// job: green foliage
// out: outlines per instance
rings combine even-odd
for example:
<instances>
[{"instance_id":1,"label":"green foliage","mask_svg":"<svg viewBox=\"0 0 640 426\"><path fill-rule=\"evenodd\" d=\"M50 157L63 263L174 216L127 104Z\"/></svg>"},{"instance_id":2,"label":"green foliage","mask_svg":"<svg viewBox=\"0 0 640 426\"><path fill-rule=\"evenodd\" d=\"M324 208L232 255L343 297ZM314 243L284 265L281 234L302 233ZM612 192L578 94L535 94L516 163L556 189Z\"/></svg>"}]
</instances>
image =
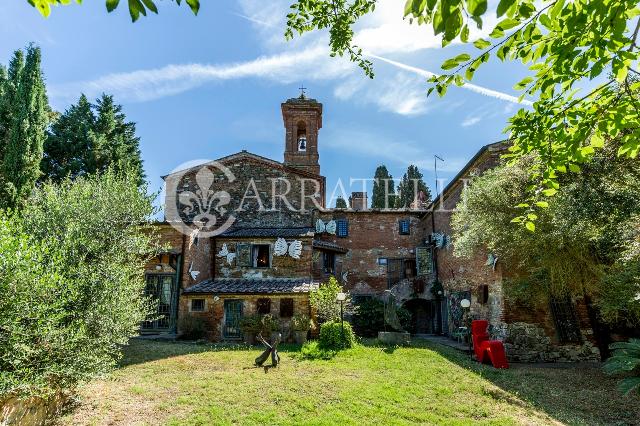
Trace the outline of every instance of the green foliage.
<instances>
[{"instance_id":1,"label":"green foliage","mask_svg":"<svg viewBox=\"0 0 640 426\"><path fill-rule=\"evenodd\" d=\"M144 176L135 123L127 122L121 105L115 104L112 96L104 95L92 106L83 94L77 104L70 107L53 123L48 133L44 148L44 156L41 166L44 178L58 182L67 177L75 178L98 173L104 173L108 168L118 172L126 170L137 175L141 185L143 182Z\"/></svg>"},{"instance_id":2,"label":"green foliage","mask_svg":"<svg viewBox=\"0 0 640 426\"><path fill-rule=\"evenodd\" d=\"M627 342L620 342L610 345L610 349L614 350L613 354L605 363L603 367L604 372L608 374L627 374L628 376L621 380L619 384L619 390L625 394L629 394L636 389L640 394L640 339L631 339Z\"/></svg>"},{"instance_id":3,"label":"green foliage","mask_svg":"<svg viewBox=\"0 0 640 426\"><path fill-rule=\"evenodd\" d=\"M309 331L313 326L313 320L306 315L302 314L297 314L292 317L291 324L293 331Z\"/></svg>"},{"instance_id":4,"label":"green foliage","mask_svg":"<svg viewBox=\"0 0 640 426\"><path fill-rule=\"evenodd\" d=\"M141 15L146 16L148 11L158 14L158 11L155 0L128 0L129 13L134 23ZM30 5L38 9L38 10L44 17L48 17L50 15L52 6L64 5L68 5L72 3L72 0L26 0ZM185 0L185 2L191 9L196 16L200 7L200 0ZM121 0L106 0L106 8L108 12L111 12L117 8ZM182 2L182 0L171 0L176 2L179 6ZM76 0L77 4L81 4L83 0Z\"/></svg>"},{"instance_id":5,"label":"green foliage","mask_svg":"<svg viewBox=\"0 0 640 426\"><path fill-rule=\"evenodd\" d=\"M260 326L261 324L260 332L265 333L269 333L280 330L280 325L278 321L274 316L270 314L265 314L260 320Z\"/></svg>"},{"instance_id":6,"label":"green foliage","mask_svg":"<svg viewBox=\"0 0 640 426\"><path fill-rule=\"evenodd\" d=\"M431 194L423 179L423 176L416 165L409 165L407 171L398 185L398 193L396 197L396 203L395 207L400 208L407 208L413 203L417 195L421 192L426 196L425 202L425 206L431 202Z\"/></svg>"},{"instance_id":7,"label":"green foliage","mask_svg":"<svg viewBox=\"0 0 640 426\"><path fill-rule=\"evenodd\" d=\"M106 172L102 177L82 178L74 182L65 181L58 185L44 184L32 193L20 215L0 215L0 341L0 394L14 393L23 395L46 394L60 388L73 387L77 382L107 371L114 366L121 355L119 348L138 332L140 323L150 311L150 303L143 294L145 285L143 273L146 262L157 253L155 233L147 221L154 213L152 198L146 195L146 188L139 189L136 180Z\"/></svg>"},{"instance_id":8,"label":"green foliage","mask_svg":"<svg viewBox=\"0 0 640 426\"><path fill-rule=\"evenodd\" d=\"M378 299L372 298L364 298L361 302L355 305L355 311L351 320L356 333L360 336L367 337L377 337L377 332L385 330L384 317L384 302ZM406 330L411 322L411 316L410 312L403 308L399 308L397 311L401 326Z\"/></svg>"},{"instance_id":9,"label":"green foliage","mask_svg":"<svg viewBox=\"0 0 640 426\"><path fill-rule=\"evenodd\" d=\"M329 360L337 355L337 351L320 347L318 341L307 341L301 348L300 354L303 359L314 360Z\"/></svg>"},{"instance_id":10,"label":"green foliage","mask_svg":"<svg viewBox=\"0 0 640 426\"><path fill-rule=\"evenodd\" d=\"M338 293L343 292L343 288L333 276L330 277L328 282L320 284L318 290L312 291L310 294L310 303L313 309L315 309L318 320L320 324L329 321L340 321L340 304L336 299ZM348 300L343 303L348 305Z\"/></svg>"},{"instance_id":11,"label":"green foliage","mask_svg":"<svg viewBox=\"0 0 640 426\"><path fill-rule=\"evenodd\" d=\"M356 343L356 338L350 323L345 320L343 324L339 321L330 321L322 324L320 328L320 333L318 341L320 349L327 350L339 350L353 347Z\"/></svg>"},{"instance_id":12,"label":"green foliage","mask_svg":"<svg viewBox=\"0 0 640 426\"><path fill-rule=\"evenodd\" d=\"M345 209L349 207L348 206L346 200L342 197L338 197L336 200L335 208L341 209Z\"/></svg>"},{"instance_id":13,"label":"green foliage","mask_svg":"<svg viewBox=\"0 0 640 426\"><path fill-rule=\"evenodd\" d=\"M206 336L207 328L206 322L203 318L196 316L188 314L181 316L178 327L181 333L180 332L179 338L182 340L201 340Z\"/></svg>"},{"instance_id":14,"label":"green foliage","mask_svg":"<svg viewBox=\"0 0 640 426\"><path fill-rule=\"evenodd\" d=\"M375 171L372 198L372 203L371 207L375 209L384 209L393 208L395 205L395 184L385 165L382 165L377 167Z\"/></svg>"},{"instance_id":15,"label":"green foliage","mask_svg":"<svg viewBox=\"0 0 640 426\"><path fill-rule=\"evenodd\" d=\"M457 40L463 43L473 43L480 53L463 53L445 61L441 67L449 73L432 77L429 93L434 90L443 97L451 83L460 86L472 80L479 68L494 56L503 61L520 61L529 68L530 74L514 85L515 89L522 91L521 99L529 95L535 99L532 109L520 109L511 119L506 131L513 144L510 155L513 162L535 152L540 158L529 178L529 184L516 204L526 204L526 209L517 215L517 222L530 231L536 230L534 214L544 207L538 203L555 194L559 188L561 174L580 171L581 165L592 161L596 152L614 141L619 155L635 159L640 151L640 110L637 103L637 93L640 88L636 66L639 57L637 39L640 26L640 5L634 0L578 0L569 2L558 0L500 0L496 10L498 20L487 39L470 40L470 27L483 28L489 13L487 0L406 0L404 16L419 25L431 25L435 33L441 35L443 46ZM336 1L332 0L298 0L288 17L286 36L328 27L332 55L350 54L351 60L359 64L368 76L373 76L371 64L352 43L354 26L360 18L374 11L377 0ZM610 72L603 83L593 86L590 81L599 81ZM578 88L590 87L587 93L578 95Z\"/></svg>"},{"instance_id":16,"label":"green foliage","mask_svg":"<svg viewBox=\"0 0 640 426\"><path fill-rule=\"evenodd\" d=\"M640 161L617 156L614 146L605 148L591 163L585 165L581 174L566 174L556 195L535 217L537 230L534 234L524 228L511 226L512 218L522 210L516 203L529 184L531 169L538 162L537 158L530 156L512 165L504 165L473 179L467 187L452 219L454 235L454 254L458 256L472 256L485 248L507 266L513 278L505 282L505 295L523 301L546 303L550 294L559 295L570 293L577 296L590 295L602 311L606 321L626 321L637 324L639 309L629 309L632 300L626 299L638 285L631 268L637 260L632 257L634 237L620 231L634 225L638 230L638 215L640 208Z\"/></svg>"},{"instance_id":17,"label":"green foliage","mask_svg":"<svg viewBox=\"0 0 640 426\"><path fill-rule=\"evenodd\" d=\"M257 333L261 331L262 325L261 320L261 316L259 314L243 316L240 321L239 325L243 333Z\"/></svg>"},{"instance_id":18,"label":"green foliage","mask_svg":"<svg viewBox=\"0 0 640 426\"><path fill-rule=\"evenodd\" d=\"M43 154L43 147L46 128L49 122L49 109L41 67L41 53L39 47L29 46L26 52L26 58L23 63L23 54L16 52L10 64L8 78L4 80L3 98L0 102L0 119L8 120L3 123L4 130L0 133L6 138L0 141L2 156L2 164L0 164L0 207L12 209L19 208L31 192L40 174L40 164Z\"/></svg>"}]
</instances>

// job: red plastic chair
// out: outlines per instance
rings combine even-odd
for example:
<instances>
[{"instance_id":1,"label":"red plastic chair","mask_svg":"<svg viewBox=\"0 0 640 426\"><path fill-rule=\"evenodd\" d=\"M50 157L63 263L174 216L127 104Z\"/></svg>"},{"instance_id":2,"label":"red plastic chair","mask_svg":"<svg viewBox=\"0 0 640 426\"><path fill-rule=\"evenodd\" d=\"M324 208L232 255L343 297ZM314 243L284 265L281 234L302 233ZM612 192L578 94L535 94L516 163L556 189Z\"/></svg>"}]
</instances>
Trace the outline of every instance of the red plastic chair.
<instances>
[{"instance_id":1,"label":"red plastic chair","mask_svg":"<svg viewBox=\"0 0 640 426\"><path fill-rule=\"evenodd\" d=\"M482 363L490 363L496 368L509 368L506 355L502 341L496 340L489 340L489 334L487 333L488 321L484 320L474 320L471 325L474 350L477 360Z\"/></svg>"}]
</instances>

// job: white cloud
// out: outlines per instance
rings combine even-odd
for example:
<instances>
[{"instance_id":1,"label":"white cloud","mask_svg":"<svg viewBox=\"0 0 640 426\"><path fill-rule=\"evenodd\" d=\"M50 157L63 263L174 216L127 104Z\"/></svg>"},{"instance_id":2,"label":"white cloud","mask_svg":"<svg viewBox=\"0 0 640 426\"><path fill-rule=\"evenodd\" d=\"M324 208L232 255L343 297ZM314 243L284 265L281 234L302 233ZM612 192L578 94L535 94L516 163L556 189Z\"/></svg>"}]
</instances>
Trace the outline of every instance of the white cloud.
<instances>
[{"instance_id":1,"label":"white cloud","mask_svg":"<svg viewBox=\"0 0 640 426\"><path fill-rule=\"evenodd\" d=\"M462 127L467 127L472 126L480 122L481 121L481 117L477 116L472 116L474 117L467 117L461 124Z\"/></svg>"},{"instance_id":2,"label":"white cloud","mask_svg":"<svg viewBox=\"0 0 640 426\"><path fill-rule=\"evenodd\" d=\"M531 101L524 99L520 102L517 97L498 91L473 84L468 83L459 88L467 90L486 96L518 104L528 105L532 105ZM367 54L371 57L382 61L401 69L429 78L438 75L430 71L405 64L373 54Z\"/></svg>"},{"instance_id":3,"label":"white cloud","mask_svg":"<svg viewBox=\"0 0 640 426\"><path fill-rule=\"evenodd\" d=\"M348 152L353 155L376 159L387 162L391 165L405 167L412 163L422 169L429 170L433 168L433 157L434 153L425 148L425 144L421 144L411 140L395 140L372 132L368 130L349 128L343 128L338 132L324 139L325 146L341 154ZM438 170L444 172L457 172L467 162L462 158L446 158L444 163L438 163Z\"/></svg>"},{"instance_id":4,"label":"white cloud","mask_svg":"<svg viewBox=\"0 0 640 426\"><path fill-rule=\"evenodd\" d=\"M364 17L356 26L355 42L373 57L402 70L395 72L378 72L374 80L367 79L359 68L344 58L330 58L326 31L312 32L286 42L284 38L286 15L289 11L291 0L239 0L240 10L231 14L250 22L257 34L256 38L265 55L248 61L225 64L174 64L159 68L106 75L93 80L50 86L50 94L57 99L74 100L80 91L92 97L104 92L112 93L122 100L143 102L178 94L215 81L245 78L265 79L282 84L303 81L335 80L334 94L338 99L375 105L381 110L407 116L424 114L429 111L424 77L435 75L429 71L404 64L378 55L412 52L441 47L441 38L434 35L431 26L412 24L402 19L403 3L396 0L379 0L375 12ZM514 96L468 83L463 89L512 103L518 101ZM481 33L473 27L472 38ZM485 22L485 30L493 26L491 22ZM528 100L521 103L528 106Z\"/></svg>"},{"instance_id":5,"label":"white cloud","mask_svg":"<svg viewBox=\"0 0 640 426\"><path fill-rule=\"evenodd\" d=\"M334 94L338 99L377 105L380 110L407 116L425 114L428 110L426 92L423 79L414 76L405 72L397 72L386 78L370 80L357 74L350 77L335 87Z\"/></svg>"},{"instance_id":6,"label":"white cloud","mask_svg":"<svg viewBox=\"0 0 640 426\"><path fill-rule=\"evenodd\" d=\"M80 91L91 97L107 92L115 95L120 99L136 101L147 101L184 92L212 81L253 77L269 79L284 83L298 81L302 76L315 80L338 78L350 72L353 66L345 60L334 60L326 57L326 49L321 46L307 48L299 52L288 52L277 55L259 57L254 60L232 64L214 65L199 64L169 65L161 68L111 74L93 80L62 85L50 86L50 94L55 97L77 96ZM327 62L319 69L318 62Z\"/></svg>"}]
</instances>

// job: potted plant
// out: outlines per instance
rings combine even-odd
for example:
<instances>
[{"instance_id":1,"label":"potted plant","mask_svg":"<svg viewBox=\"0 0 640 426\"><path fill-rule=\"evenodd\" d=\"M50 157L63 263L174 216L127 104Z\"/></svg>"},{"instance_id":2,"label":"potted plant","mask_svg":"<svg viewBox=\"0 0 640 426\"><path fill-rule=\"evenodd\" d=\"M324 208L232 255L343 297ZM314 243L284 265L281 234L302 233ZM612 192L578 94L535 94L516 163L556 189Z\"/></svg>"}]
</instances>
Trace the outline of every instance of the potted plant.
<instances>
[{"instance_id":1,"label":"potted plant","mask_svg":"<svg viewBox=\"0 0 640 426\"><path fill-rule=\"evenodd\" d=\"M296 314L298 315L294 315L291 321L291 325L295 336L295 340L297 344L304 344L307 340L308 331L311 329L312 324L312 320L308 316L300 314Z\"/></svg>"},{"instance_id":2,"label":"potted plant","mask_svg":"<svg viewBox=\"0 0 640 426\"><path fill-rule=\"evenodd\" d=\"M251 345L255 345L255 338L257 333L261 331L261 319L259 315L250 315L242 318L240 322L240 327L243 333L245 343Z\"/></svg>"},{"instance_id":3,"label":"potted plant","mask_svg":"<svg viewBox=\"0 0 640 426\"><path fill-rule=\"evenodd\" d=\"M271 342L275 342L276 339L280 333L280 325L278 321L274 316L270 314L266 314L260 319L261 325L260 330L263 336L269 336Z\"/></svg>"}]
</instances>

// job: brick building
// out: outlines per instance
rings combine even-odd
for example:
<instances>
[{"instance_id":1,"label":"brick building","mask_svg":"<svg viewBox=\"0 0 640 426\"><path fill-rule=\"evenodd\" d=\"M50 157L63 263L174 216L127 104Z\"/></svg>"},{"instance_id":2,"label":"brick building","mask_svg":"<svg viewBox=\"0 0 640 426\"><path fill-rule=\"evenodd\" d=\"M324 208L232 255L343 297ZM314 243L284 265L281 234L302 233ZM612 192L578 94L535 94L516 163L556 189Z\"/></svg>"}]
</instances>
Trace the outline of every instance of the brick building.
<instances>
[{"instance_id":1,"label":"brick building","mask_svg":"<svg viewBox=\"0 0 640 426\"><path fill-rule=\"evenodd\" d=\"M461 258L453 256L451 217L456 206L460 201L465 184L472 176L477 176L499 164L501 155L505 153L508 146L506 142L497 142L483 147L434 200L427 213L422 218L420 227L432 241L438 281L442 284L443 298L441 305L443 331L450 334L463 325L463 312L459 302L465 298L471 301L470 314L473 319L485 319L489 321L491 334L496 338L504 341L508 357L512 360L525 362L594 360L600 358L586 304L583 299L551 300L548 310L512 304L503 296L503 282L510 277L510 267L487 251L478 251L472 259Z\"/></svg>"},{"instance_id":2,"label":"brick building","mask_svg":"<svg viewBox=\"0 0 640 426\"><path fill-rule=\"evenodd\" d=\"M148 292L159 300L159 319L143 324L143 332L180 332L178 319L188 316L201 317L207 325L207 337L213 341L243 338L237 322L245 315L270 313L280 321L282 330L287 336L291 317L296 314L312 315L308 293L334 275L351 294L354 301L369 297L384 297L386 291L393 293L398 304L412 312L411 332L454 334L462 324L462 313L459 302L463 297L471 300L470 316L489 320L494 335L505 340L508 354L512 360L537 361L592 359L597 357L585 305L581 300L555 301L550 310L532 312L506 303L502 293L503 279L508 276L508 267L481 251L471 260L453 257L450 243L452 211L460 200L465 180L497 165L506 144L500 143L484 146L434 201L429 207L418 199L408 209L369 209L366 192L353 192L347 209L328 209L325 205L326 181L322 175L318 151L319 131L322 127L322 104L302 96L282 102L281 108L285 130L284 161L280 162L243 151L200 166L184 169L166 176L165 223L157 224L167 251L147 266ZM213 224L219 232L205 232Z\"/></svg>"}]
</instances>

